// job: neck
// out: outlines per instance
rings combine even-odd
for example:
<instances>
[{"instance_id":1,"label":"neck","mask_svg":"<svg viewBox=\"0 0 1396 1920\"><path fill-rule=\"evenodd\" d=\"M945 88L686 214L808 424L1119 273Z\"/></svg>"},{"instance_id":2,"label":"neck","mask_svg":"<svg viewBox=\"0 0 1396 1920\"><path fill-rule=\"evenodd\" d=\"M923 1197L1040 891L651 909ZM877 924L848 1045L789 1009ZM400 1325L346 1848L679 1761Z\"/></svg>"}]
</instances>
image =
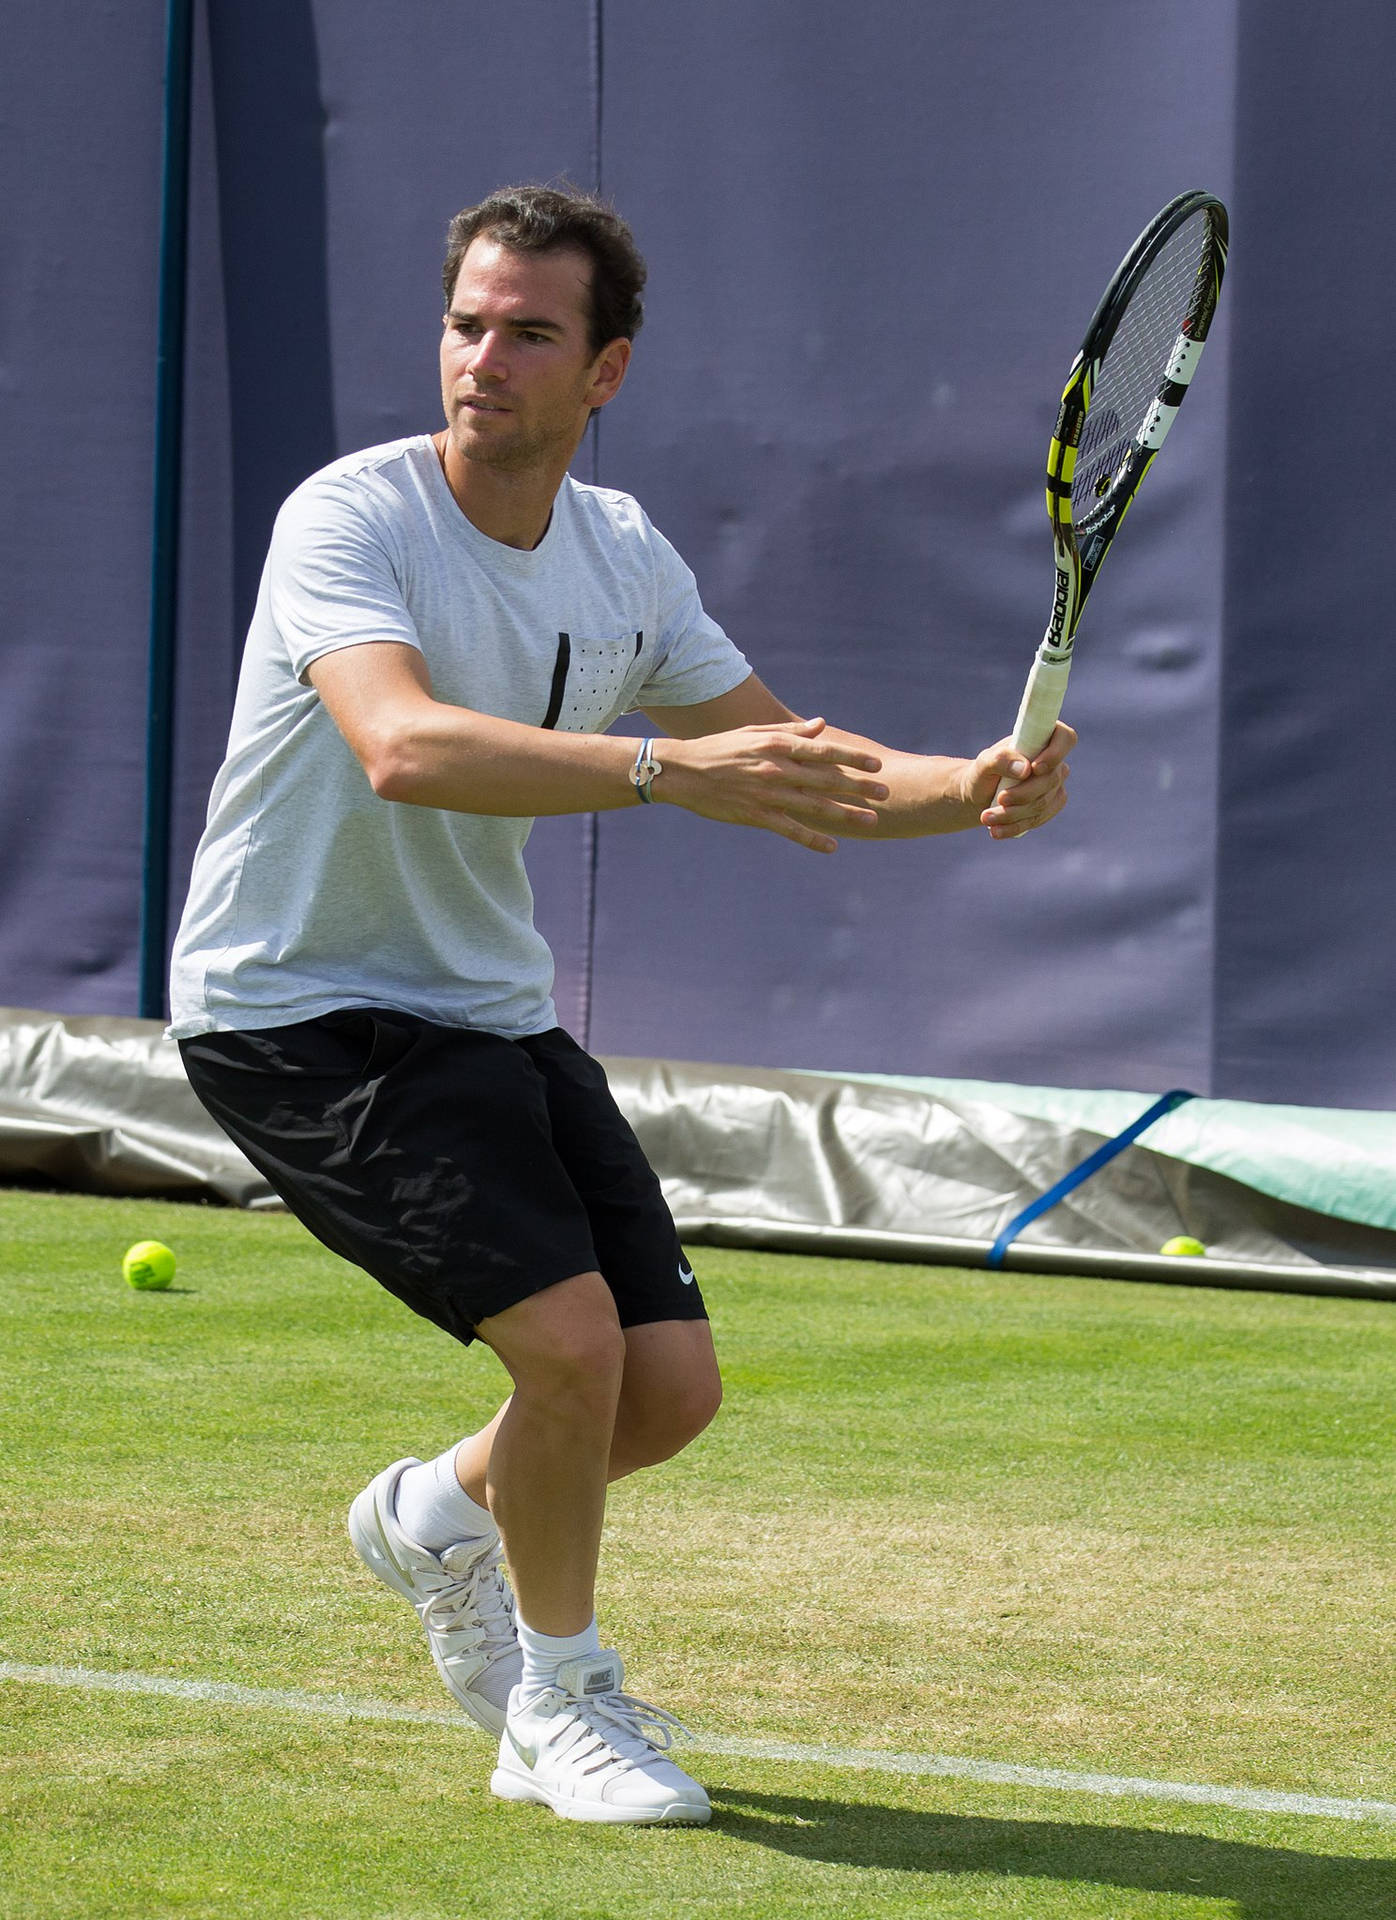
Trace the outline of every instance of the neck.
<instances>
[{"instance_id":1,"label":"neck","mask_svg":"<svg viewBox=\"0 0 1396 1920\"><path fill-rule=\"evenodd\" d=\"M570 457L540 472L536 467L516 474L463 459L447 431L433 437L447 483L460 510L477 530L499 543L523 550L535 549L548 529L556 495L567 473Z\"/></svg>"}]
</instances>

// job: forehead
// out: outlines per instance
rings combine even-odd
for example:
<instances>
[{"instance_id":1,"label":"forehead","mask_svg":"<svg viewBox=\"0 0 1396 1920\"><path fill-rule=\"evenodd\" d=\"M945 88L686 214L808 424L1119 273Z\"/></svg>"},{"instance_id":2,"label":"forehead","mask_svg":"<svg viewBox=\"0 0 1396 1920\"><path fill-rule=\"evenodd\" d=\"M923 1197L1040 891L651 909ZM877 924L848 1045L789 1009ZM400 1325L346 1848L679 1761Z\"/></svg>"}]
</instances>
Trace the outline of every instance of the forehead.
<instances>
[{"instance_id":1,"label":"forehead","mask_svg":"<svg viewBox=\"0 0 1396 1920\"><path fill-rule=\"evenodd\" d=\"M572 247L538 254L512 250L489 236L477 236L466 250L458 272L451 303L454 311L553 318L560 326L572 322L584 328L589 324L592 264L587 254Z\"/></svg>"}]
</instances>

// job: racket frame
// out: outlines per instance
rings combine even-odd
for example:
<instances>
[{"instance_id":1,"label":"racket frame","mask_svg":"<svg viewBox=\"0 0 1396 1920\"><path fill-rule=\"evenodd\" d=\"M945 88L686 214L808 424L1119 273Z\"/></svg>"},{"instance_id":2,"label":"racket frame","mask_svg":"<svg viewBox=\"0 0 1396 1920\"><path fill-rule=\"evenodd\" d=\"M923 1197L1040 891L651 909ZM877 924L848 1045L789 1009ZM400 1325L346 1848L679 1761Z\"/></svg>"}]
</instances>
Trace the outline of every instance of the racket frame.
<instances>
[{"instance_id":1,"label":"racket frame","mask_svg":"<svg viewBox=\"0 0 1396 1920\"><path fill-rule=\"evenodd\" d=\"M1219 296L1229 241L1227 213L1221 201L1206 191L1193 190L1177 196L1156 215L1125 255L1101 298L1067 378L1048 450L1046 500L1053 535L1054 595L1047 627L1028 678L1011 739L1015 749L1031 759L1049 740L1064 699L1076 633L1085 602L1119 526L1170 429L1201 357ZM1199 267L1190 303L1160 385L1099 507L1073 522L1071 488L1078 452L1100 368L1139 283L1165 245L1188 219L1205 210L1211 218L1212 240Z\"/></svg>"}]
</instances>

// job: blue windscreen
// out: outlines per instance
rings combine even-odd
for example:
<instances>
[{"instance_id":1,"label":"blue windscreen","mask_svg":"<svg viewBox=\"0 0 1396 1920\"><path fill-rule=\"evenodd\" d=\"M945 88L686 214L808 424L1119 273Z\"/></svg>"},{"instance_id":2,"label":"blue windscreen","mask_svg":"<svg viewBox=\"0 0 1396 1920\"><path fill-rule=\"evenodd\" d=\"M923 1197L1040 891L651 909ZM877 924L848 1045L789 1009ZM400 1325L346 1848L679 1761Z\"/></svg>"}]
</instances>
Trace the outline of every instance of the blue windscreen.
<instances>
[{"instance_id":1,"label":"blue windscreen","mask_svg":"<svg viewBox=\"0 0 1396 1920\"><path fill-rule=\"evenodd\" d=\"M1210 1093L1308 1104L1390 1106L1396 1022L1396 911L1385 803L1384 625L1393 590L1382 395L1395 268L1387 238L1396 17L1374 0L1319 14L1290 0L937 4L779 0L658 9L629 0L520 0L507 14L436 0L388 13L364 0L249 0L197 9L171 892L182 899L273 514L288 490L334 454L436 425L441 240L450 214L504 180L567 178L613 195L651 262L647 316L628 383L581 451L579 475L635 493L697 571L706 603L790 706L913 750L970 754L1008 730L1051 592L1042 467L1058 394L1096 297L1137 230L1175 192L1204 185L1230 204L1234 243L1219 323L1184 412L1091 596L1067 706L1081 737L1068 812L1045 833L1003 846L978 833L818 855L662 807L539 823L530 847L540 918L556 948L562 1018L604 1053ZM134 1012L137 998L164 0L135 0L115 14L59 0L14 21L0 91L22 185L0 212L16 292L0 351L11 429L3 577L0 1001L70 1012Z\"/></svg>"}]
</instances>

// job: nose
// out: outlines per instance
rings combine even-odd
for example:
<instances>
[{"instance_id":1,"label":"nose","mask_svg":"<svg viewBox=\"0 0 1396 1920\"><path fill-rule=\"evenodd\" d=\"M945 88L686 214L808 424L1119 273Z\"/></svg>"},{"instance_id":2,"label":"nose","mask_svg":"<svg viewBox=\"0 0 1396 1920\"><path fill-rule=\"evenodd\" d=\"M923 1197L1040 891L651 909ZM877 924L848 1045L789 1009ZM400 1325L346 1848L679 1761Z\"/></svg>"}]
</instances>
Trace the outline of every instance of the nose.
<instances>
[{"instance_id":1,"label":"nose","mask_svg":"<svg viewBox=\"0 0 1396 1920\"><path fill-rule=\"evenodd\" d=\"M485 332L478 342L471 360L469 371L477 384L483 385L486 380L497 381L505 377L507 370L499 336L493 332Z\"/></svg>"}]
</instances>

